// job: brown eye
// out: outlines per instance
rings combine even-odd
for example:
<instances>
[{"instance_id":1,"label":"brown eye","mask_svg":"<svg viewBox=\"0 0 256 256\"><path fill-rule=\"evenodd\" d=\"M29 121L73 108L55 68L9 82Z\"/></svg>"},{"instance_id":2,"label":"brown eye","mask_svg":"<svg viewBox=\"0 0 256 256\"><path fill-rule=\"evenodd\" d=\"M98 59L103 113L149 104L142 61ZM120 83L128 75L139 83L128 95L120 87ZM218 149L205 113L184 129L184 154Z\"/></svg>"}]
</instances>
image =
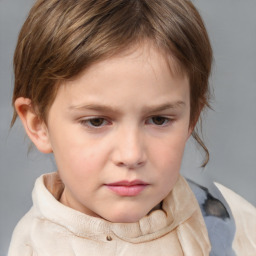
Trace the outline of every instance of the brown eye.
<instances>
[{"instance_id":1,"label":"brown eye","mask_svg":"<svg viewBox=\"0 0 256 256\"><path fill-rule=\"evenodd\" d=\"M87 121L89 122L91 126L98 127L102 126L104 124L105 120L102 118L93 118L95 119L91 119Z\"/></svg>"},{"instance_id":2,"label":"brown eye","mask_svg":"<svg viewBox=\"0 0 256 256\"><path fill-rule=\"evenodd\" d=\"M153 116L155 117L151 117L147 122L149 124L159 126L163 126L167 125L170 121L171 120L165 117L159 116Z\"/></svg>"},{"instance_id":3,"label":"brown eye","mask_svg":"<svg viewBox=\"0 0 256 256\"><path fill-rule=\"evenodd\" d=\"M166 124L164 123L168 120L164 117L160 116L156 116L152 118L153 123L157 125L161 125Z\"/></svg>"},{"instance_id":4,"label":"brown eye","mask_svg":"<svg viewBox=\"0 0 256 256\"><path fill-rule=\"evenodd\" d=\"M84 126L90 127L93 128L99 128L104 126L110 123L105 119L103 118L98 117L100 118L92 118L80 120L80 123Z\"/></svg>"}]
</instances>

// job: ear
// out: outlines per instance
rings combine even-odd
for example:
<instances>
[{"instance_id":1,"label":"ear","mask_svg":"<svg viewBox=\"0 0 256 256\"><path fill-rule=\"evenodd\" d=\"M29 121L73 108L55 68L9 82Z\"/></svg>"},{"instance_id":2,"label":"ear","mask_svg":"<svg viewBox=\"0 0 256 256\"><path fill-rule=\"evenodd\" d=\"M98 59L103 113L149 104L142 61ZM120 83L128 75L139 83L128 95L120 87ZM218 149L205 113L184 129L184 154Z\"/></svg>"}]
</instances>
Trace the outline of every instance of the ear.
<instances>
[{"instance_id":1,"label":"ear","mask_svg":"<svg viewBox=\"0 0 256 256\"><path fill-rule=\"evenodd\" d=\"M50 142L48 130L46 125L38 116L35 112L31 104L31 100L27 98L20 97L15 100L14 106L22 122L24 127L27 134L31 140L35 145L40 152L45 153L51 153L52 151L51 143Z\"/></svg>"}]
</instances>

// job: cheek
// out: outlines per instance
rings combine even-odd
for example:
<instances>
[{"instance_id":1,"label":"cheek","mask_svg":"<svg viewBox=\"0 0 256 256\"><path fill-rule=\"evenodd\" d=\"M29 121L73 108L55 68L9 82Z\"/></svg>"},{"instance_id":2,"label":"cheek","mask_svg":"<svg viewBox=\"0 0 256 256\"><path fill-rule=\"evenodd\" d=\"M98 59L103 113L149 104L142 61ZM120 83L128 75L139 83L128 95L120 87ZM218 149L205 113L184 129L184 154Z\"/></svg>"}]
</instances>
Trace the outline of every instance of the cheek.
<instances>
[{"instance_id":1,"label":"cheek","mask_svg":"<svg viewBox=\"0 0 256 256\"><path fill-rule=\"evenodd\" d=\"M180 169L185 146L186 140L172 139L169 141L165 141L165 143L156 144L154 158L154 169L156 170L155 175L155 180L158 180L159 188L159 194L161 200L166 197L168 193L172 190L176 183L178 179L180 173Z\"/></svg>"},{"instance_id":2,"label":"cheek","mask_svg":"<svg viewBox=\"0 0 256 256\"><path fill-rule=\"evenodd\" d=\"M155 149L150 153L155 156L154 157L155 161L160 165L160 169L164 170L169 168L173 169L178 168L179 170L182 159L186 142L186 138L182 136L169 136L171 137L167 138L163 141L160 142L156 142L151 146Z\"/></svg>"},{"instance_id":3,"label":"cheek","mask_svg":"<svg viewBox=\"0 0 256 256\"><path fill-rule=\"evenodd\" d=\"M65 150L64 148L61 153L60 151L56 160L59 164L60 171L70 172L74 175L85 176L89 174L93 171L95 172L98 168L97 168L101 163L102 162L100 158L100 152L98 152L93 148L87 145L79 147L75 145L74 147L71 146Z\"/></svg>"},{"instance_id":4,"label":"cheek","mask_svg":"<svg viewBox=\"0 0 256 256\"><path fill-rule=\"evenodd\" d=\"M97 180L98 172L100 169L99 165L100 165L98 156L95 152L82 147L74 147L70 147L62 150L62 152L58 151L58 154L55 155L57 165L59 174L63 182L69 189L71 191L75 194L79 195L80 193L89 192L90 190L90 186L94 184Z\"/></svg>"},{"instance_id":5,"label":"cheek","mask_svg":"<svg viewBox=\"0 0 256 256\"><path fill-rule=\"evenodd\" d=\"M74 180L85 180L93 179L104 167L108 158L108 151L104 143L95 143L95 141L88 138L81 140L76 140L73 136L71 137L66 136L65 139L59 140L55 145L55 150L54 154L60 175L70 176Z\"/></svg>"}]
</instances>

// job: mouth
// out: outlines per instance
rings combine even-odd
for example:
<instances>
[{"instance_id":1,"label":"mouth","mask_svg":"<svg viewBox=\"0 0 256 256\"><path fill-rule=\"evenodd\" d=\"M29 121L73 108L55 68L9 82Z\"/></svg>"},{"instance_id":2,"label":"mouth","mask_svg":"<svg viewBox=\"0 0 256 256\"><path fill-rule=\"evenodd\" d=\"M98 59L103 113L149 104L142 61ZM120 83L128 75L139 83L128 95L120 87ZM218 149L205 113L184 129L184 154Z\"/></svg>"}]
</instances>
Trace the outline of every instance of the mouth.
<instances>
[{"instance_id":1,"label":"mouth","mask_svg":"<svg viewBox=\"0 0 256 256\"><path fill-rule=\"evenodd\" d=\"M106 184L104 185L113 192L119 195L120 196L130 196L130 197L139 195L149 184L145 182L140 180L129 181L123 180L125 181L120 181L112 183Z\"/></svg>"}]
</instances>

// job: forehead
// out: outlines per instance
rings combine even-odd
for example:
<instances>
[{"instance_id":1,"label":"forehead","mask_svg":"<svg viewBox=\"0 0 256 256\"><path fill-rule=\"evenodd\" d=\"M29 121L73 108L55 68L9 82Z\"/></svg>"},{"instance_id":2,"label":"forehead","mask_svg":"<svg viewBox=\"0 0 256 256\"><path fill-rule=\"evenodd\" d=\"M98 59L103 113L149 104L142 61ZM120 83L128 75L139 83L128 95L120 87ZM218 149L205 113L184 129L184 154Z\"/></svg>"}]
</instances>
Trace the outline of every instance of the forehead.
<instances>
[{"instance_id":1,"label":"forehead","mask_svg":"<svg viewBox=\"0 0 256 256\"><path fill-rule=\"evenodd\" d=\"M148 105L151 102L157 105L163 102L168 105L168 100L174 102L189 101L189 84L187 76L181 72L173 58L167 56L156 48L149 45L143 45L131 48L112 57L98 62L92 65L81 73L79 76L64 82L59 89L55 100L68 102L69 108L74 108L81 105L87 105L91 103L116 105L116 107L125 106L132 108L136 106L139 107L139 103Z\"/></svg>"},{"instance_id":2,"label":"forehead","mask_svg":"<svg viewBox=\"0 0 256 256\"><path fill-rule=\"evenodd\" d=\"M101 73L103 75L104 72L112 69L113 72L113 67L117 62L117 67L123 60L122 66L125 66L126 62L128 67L132 63L141 65L142 70L147 64L151 66L152 72L159 67L163 70L163 73L170 73L174 77L181 79L185 78L189 78L188 73L178 59L173 56L171 52L158 47L155 43L148 40L144 40L144 41L127 47L121 50L117 50L114 54L103 56L100 60L95 63L93 63L84 70L74 77L62 83L61 85L65 85L72 84L73 81L78 80L85 76L89 77L89 76L97 73ZM134 74L140 73L140 70L134 70ZM121 70L117 69L113 74L113 76Z\"/></svg>"}]
</instances>

